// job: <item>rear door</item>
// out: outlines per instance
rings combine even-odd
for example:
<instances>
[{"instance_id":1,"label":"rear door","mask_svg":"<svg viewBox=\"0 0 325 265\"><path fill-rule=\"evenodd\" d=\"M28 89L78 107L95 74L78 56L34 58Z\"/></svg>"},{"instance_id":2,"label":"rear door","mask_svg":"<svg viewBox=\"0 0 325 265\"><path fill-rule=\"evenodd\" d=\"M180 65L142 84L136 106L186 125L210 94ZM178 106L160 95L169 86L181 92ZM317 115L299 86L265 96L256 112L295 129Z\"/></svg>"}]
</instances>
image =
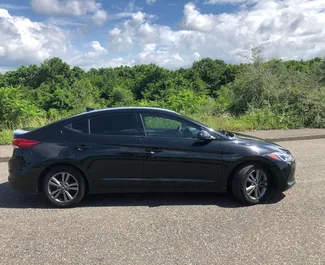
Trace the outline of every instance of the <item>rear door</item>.
<instances>
[{"instance_id":1,"label":"rear door","mask_svg":"<svg viewBox=\"0 0 325 265\"><path fill-rule=\"evenodd\" d=\"M64 136L70 149L73 153L75 157L87 172L93 181L93 184L100 189L114 188L118 190L120 189L142 187L142 168L143 150L141 146L139 129L137 121L137 116L133 113L124 112L118 113L105 114L93 117L76 122L69 125L64 130Z\"/></svg>"},{"instance_id":2,"label":"rear door","mask_svg":"<svg viewBox=\"0 0 325 265\"><path fill-rule=\"evenodd\" d=\"M145 136L141 138L145 152L145 157L143 167L143 176L153 189L187 189L195 191L205 190L212 190L216 191L221 177L222 163L222 157L220 145L218 140L204 141L199 141L196 137L201 127L195 124L189 122L179 117L167 114L163 114L152 112L142 112L140 118L145 132Z\"/></svg>"}]
</instances>

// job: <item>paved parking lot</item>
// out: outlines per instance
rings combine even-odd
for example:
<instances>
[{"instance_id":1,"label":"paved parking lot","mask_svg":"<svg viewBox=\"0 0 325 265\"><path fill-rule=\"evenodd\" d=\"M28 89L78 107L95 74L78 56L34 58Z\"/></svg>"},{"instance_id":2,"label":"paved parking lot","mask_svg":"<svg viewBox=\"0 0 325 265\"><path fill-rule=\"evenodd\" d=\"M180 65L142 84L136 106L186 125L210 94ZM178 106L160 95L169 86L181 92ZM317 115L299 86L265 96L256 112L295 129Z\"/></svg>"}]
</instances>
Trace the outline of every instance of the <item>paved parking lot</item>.
<instances>
[{"instance_id":1,"label":"paved parking lot","mask_svg":"<svg viewBox=\"0 0 325 265\"><path fill-rule=\"evenodd\" d=\"M298 165L296 178L298 183L294 188L261 205L243 208L227 195L179 194L96 195L87 197L79 207L72 209L52 209L37 196L23 195L11 190L7 182L7 167L5 163L0 163L0 264L156 264L325 264L325 139L280 143L292 151L297 160Z\"/></svg>"}]
</instances>

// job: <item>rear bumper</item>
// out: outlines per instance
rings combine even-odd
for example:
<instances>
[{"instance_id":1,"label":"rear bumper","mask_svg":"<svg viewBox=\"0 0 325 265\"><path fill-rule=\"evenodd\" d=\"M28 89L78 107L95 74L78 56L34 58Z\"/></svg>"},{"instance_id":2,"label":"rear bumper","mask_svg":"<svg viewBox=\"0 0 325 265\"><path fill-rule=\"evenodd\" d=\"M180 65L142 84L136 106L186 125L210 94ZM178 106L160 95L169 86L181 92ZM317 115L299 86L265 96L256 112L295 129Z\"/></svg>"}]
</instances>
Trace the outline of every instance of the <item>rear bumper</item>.
<instances>
[{"instance_id":1,"label":"rear bumper","mask_svg":"<svg viewBox=\"0 0 325 265\"><path fill-rule=\"evenodd\" d=\"M38 170L32 169L25 167L19 169L18 170L16 166L17 162L14 158L11 158L8 163L9 174L8 179L10 185L13 189L18 190L25 192L32 193L38 193L38 178L39 174Z\"/></svg>"}]
</instances>

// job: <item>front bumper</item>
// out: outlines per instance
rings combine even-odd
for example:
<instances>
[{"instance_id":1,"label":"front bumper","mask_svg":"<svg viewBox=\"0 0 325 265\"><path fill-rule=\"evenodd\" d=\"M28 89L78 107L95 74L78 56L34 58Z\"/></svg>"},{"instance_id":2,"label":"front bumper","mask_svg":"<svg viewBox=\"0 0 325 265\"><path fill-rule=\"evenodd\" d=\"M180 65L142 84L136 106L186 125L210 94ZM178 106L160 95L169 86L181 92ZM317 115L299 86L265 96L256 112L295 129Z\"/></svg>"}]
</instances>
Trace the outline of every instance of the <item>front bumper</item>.
<instances>
[{"instance_id":1,"label":"front bumper","mask_svg":"<svg viewBox=\"0 0 325 265\"><path fill-rule=\"evenodd\" d=\"M278 187L280 191L285 191L289 189L294 186L296 182L295 180L296 162L294 162L290 164L287 164L281 168L280 177L279 175L278 182Z\"/></svg>"}]
</instances>

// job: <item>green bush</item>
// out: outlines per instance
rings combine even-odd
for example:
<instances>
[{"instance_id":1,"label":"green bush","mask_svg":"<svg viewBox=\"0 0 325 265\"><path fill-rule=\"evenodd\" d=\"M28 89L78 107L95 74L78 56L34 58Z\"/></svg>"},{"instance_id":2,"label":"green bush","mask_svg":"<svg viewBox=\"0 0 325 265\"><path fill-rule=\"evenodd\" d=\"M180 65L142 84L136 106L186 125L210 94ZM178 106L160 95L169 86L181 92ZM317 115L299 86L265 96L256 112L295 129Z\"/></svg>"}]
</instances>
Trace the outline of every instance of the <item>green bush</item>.
<instances>
[{"instance_id":1,"label":"green bush","mask_svg":"<svg viewBox=\"0 0 325 265\"><path fill-rule=\"evenodd\" d=\"M36 107L32 102L24 98L23 94L19 88L9 87L0 87L0 130L7 128L14 128L18 124L24 124L27 120L31 120L45 115L45 112Z\"/></svg>"},{"instance_id":2,"label":"green bush","mask_svg":"<svg viewBox=\"0 0 325 265\"><path fill-rule=\"evenodd\" d=\"M210 102L210 98L207 96L195 93L194 91L187 89L183 89L176 92L172 95L168 97L164 103L165 108L169 108L178 112L184 112L190 114L203 111L208 112L208 106L214 108L215 104L215 103L212 99ZM212 112L215 110L213 109L210 111Z\"/></svg>"}]
</instances>

